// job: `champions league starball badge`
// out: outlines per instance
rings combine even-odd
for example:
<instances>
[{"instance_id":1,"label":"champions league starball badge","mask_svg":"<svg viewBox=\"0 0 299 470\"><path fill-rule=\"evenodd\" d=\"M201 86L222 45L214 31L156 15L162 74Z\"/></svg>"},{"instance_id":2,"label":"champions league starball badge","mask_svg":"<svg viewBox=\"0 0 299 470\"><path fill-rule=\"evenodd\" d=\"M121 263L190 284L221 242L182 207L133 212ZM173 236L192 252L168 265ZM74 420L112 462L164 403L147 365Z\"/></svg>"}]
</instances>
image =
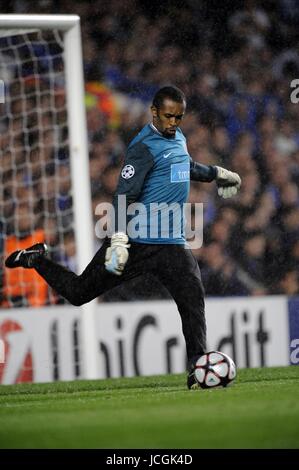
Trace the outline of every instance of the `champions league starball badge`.
<instances>
[{"instance_id":1,"label":"champions league starball badge","mask_svg":"<svg viewBox=\"0 0 299 470\"><path fill-rule=\"evenodd\" d=\"M135 170L133 166L131 165L127 165L122 169L121 174L122 178L127 179L128 179L134 176L135 172Z\"/></svg>"}]
</instances>

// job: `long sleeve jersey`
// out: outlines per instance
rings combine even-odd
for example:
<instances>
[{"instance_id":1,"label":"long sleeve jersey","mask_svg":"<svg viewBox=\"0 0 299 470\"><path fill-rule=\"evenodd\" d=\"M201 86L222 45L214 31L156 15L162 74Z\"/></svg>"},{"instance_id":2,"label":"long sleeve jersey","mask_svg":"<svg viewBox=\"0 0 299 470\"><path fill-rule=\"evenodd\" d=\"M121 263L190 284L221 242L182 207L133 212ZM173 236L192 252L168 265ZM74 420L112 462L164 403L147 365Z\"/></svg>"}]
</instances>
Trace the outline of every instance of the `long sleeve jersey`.
<instances>
[{"instance_id":1,"label":"long sleeve jersey","mask_svg":"<svg viewBox=\"0 0 299 470\"><path fill-rule=\"evenodd\" d=\"M193 161L188 152L185 137L178 127L174 138L166 138L151 124L147 124L129 144L123 168L122 168L113 202L116 215L116 230L125 229L118 224L118 195L126 196L126 207L128 215L126 230L130 239L135 242L162 244L166 243L175 244L185 244L185 229L184 206L188 199L190 187L190 180L209 182L214 180L216 176L216 167L203 165Z\"/></svg>"}]
</instances>

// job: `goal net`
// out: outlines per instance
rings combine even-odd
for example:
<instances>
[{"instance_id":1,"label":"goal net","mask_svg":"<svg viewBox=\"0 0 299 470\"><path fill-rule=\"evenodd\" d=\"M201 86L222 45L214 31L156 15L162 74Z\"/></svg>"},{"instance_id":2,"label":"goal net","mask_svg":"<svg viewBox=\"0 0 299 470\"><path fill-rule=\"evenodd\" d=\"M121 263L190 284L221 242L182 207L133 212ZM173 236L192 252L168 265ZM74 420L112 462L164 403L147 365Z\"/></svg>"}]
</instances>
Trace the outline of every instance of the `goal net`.
<instances>
[{"instance_id":1,"label":"goal net","mask_svg":"<svg viewBox=\"0 0 299 470\"><path fill-rule=\"evenodd\" d=\"M1 76L4 83L4 102L1 106L0 126L1 132L1 211L2 253L4 258L14 250L24 248L32 244L45 241L50 247L52 259L63 260L73 268L75 264L75 257L72 192L68 146L68 133L65 88L63 51L63 41L58 31L37 31L2 31L0 39ZM60 301L48 288L46 284L35 271L22 269L10 270L3 269L1 290L2 306L38 306L56 303Z\"/></svg>"},{"instance_id":2,"label":"goal net","mask_svg":"<svg viewBox=\"0 0 299 470\"><path fill-rule=\"evenodd\" d=\"M0 382L33 381L32 364L38 362L38 357L33 361L31 355L31 331L35 328L34 337L41 349L43 345L39 339L43 334L46 354L41 373L46 365L54 370L47 380L58 380L62 357L62 352L58 355L57 344L63 340L62 345L70 338L73 350L70 357L66 356L62 362L65 376L96 377L96 364L91 332L94 324L90 321L94 307L92 303L82 306L76 313L60 304L64 302L33 269L18 268L11 270L5 268L4 260L12 252L44 241L48 245L51 259L60 263L76 272L82 272L93 255L93 235L86 122L84 103L84 90L80 24L80 18L74 15L0 15L0 240L0 303L1 307L0 330L0 341L5 343L6 364L0 364ZM46 329L33 320L35 312L43 316L41 309L51 305L51 318L60 318L61 325L52 321ZM61 308L70 314L65 317L70 333L61 336L65 328L61 314ZM21 311L31 318L27 326L17 319ZM79 359L79 332L85 347ZM74 364L75 372L66 372L66 362ZM26 335L15 334L22 328L26 328Z\"/></svg>"},{"instance_id":3,"label":"goal net","mask_svg":"<svg viewBox=\"0 0 299 470\"><path fill-rule=\"evenodd\" d=\"M2 99L0 119L1 195L1 269L1 303L3 307L43 306L64 302L46 284L44 280L33 270L16 269L10 270L4 268L3 258L16 249L22 249L38 242L46 242L49 247L51 258L62 263L72 270L77 271L76 249L73 204L73 186L71 177L68 123L66 103L66 87L63 33L55 29L43 30L32 28L28 30L22 29L0 30L0 77L4 86L4 95Z\"/></svg>"}]
</instances>

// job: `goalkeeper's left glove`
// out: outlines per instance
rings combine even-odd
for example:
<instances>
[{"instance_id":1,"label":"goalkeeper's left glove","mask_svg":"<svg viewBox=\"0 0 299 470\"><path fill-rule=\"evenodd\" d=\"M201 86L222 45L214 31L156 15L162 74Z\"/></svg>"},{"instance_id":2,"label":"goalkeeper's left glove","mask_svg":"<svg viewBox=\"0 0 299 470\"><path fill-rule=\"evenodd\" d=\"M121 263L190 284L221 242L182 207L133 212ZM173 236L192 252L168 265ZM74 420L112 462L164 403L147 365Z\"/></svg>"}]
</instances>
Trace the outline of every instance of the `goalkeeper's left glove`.
<instances>
[{"instance_id":1,"label":"goalkeeper's left glove","mask_svg":"<svg viewBox=\"0 0 299 470\"><path fill-rule=\"evenodd\" d=\"M215 166L216 170L216 181L218 188L218 194L224 198L224 199L229 198L236 195L241 185L241 180L240 176L236 173L230 171L218 166Z\"/></svg>"},{"instance_id":2,"label":"goalkeeper's left glove","mask_svg":"<svg viewBox=\"0 0 299 470\"><path fill-rule=\"evenodd\" d=\"M105 256L105 266L108 271L112 273L117 275L121 275L123 271L129 255L128 250L130 246L128 243L128 237L125 233L119 232L112 235L111 240L111 246L107 248Z\"/></svg>"}]
</instances>

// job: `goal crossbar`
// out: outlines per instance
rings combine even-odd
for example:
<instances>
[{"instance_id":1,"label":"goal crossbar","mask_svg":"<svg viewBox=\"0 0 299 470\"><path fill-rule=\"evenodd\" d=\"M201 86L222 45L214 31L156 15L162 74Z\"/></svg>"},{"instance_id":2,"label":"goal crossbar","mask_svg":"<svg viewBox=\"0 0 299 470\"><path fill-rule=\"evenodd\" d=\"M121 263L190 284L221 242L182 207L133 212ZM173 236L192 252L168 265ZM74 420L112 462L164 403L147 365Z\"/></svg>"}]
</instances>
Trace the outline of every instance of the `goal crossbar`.
<instances>
[{"instance_id":1,"label":"goal crossbar","mask_svg":"<svg viewBox=\"0 0 299 470\"><path fill-rule=\"evenodd\" d=\"M66 31L80 23L80 17L76 15L44 15L6 14L0 14L0 28L11 29L17 29L21 28L23 29L36 28L44 30L54 28L58 29L62 31Z\"/></svg>"}]
</instances>

